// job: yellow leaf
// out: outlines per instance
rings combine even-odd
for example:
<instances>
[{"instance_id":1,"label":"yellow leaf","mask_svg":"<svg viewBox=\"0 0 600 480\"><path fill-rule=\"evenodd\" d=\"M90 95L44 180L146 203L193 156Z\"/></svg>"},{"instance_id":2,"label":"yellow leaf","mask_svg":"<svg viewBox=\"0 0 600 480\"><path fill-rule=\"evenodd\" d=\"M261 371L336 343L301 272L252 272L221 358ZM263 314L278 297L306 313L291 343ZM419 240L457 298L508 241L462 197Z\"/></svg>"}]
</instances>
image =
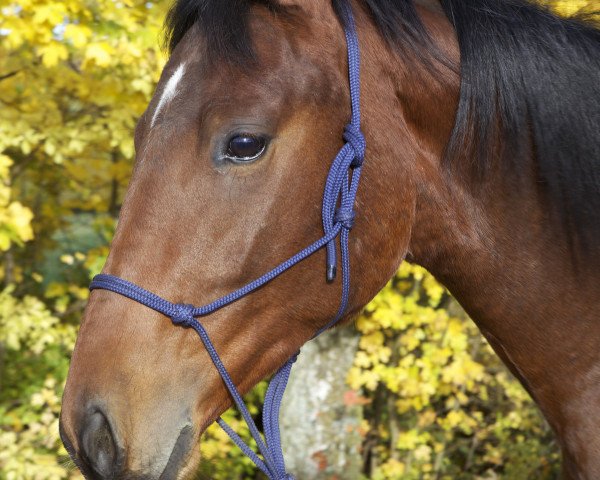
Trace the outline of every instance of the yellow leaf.
<instances>
[{"instance_id":1,"label":"yellow leaf","mask_svg":"<svg viewBox=\"0 0 600 480\"><path fill-rule=\"evenodd\" d=\"M33 232L30 224L33 217L31 210L25 207L20 202L13 202L8 207L7 212L8 218L9 216L11 226L20 241L28 241L33 239Z\"/></svg>"},{"instance_id":2,"label":"yellow leaf","mask_svg":"<svg viewBox=\"0 0 600 480\"><path fill-rule=\"evenodd\" d=\"M105 67L111 65L112 56L114 53L114 49L106 42L96 42L88 45L85 51L85 61L86 65L90 61L101 67Z\"/></svg>"},{"instance_id":3,"label":"yellow leaf","mask_svg":"<svg viewBox=\"0 0 600 480\"><path fill-rule=\"evenodd\" d=\"M587 0L558 0L555 5L555 10L561 15L570 16L575 14L587 6L588 2Z\"/></svg>"},{"instance_id":4,"label":"yellow leaf","mask_svg":"<svg viewBox=\"0 0 600 480\"><path fill-rule=\"evenodd\" d=\"M48 68L56 66L59 62L68 59L68 51L66 47L62 44L58 42L53 42L38 49L38 53L40 54L42 61L43 65Z\"/></svg>"},{"instance_id":5,"label":"yellow leaf","mask_svg":"<svg viewBox=\"0 0 600 480\"><path fill-rule=\"evenodd\" d=\"M7 232L3 231L0 231L0 250L3 251L7 251L10 247L11 241L10 236Z\"/></svg>"},{"instance_id":6,"label":"yellow leaf","mask_svg":"<svg viewBox=\"0 0 600 480\"><path fill-rule=\"evenodd\" d=\"M79 48L83 47L87 42L92 35L92 31L89 27L81 25L74 24L70 24L65 27L64 38L72 43L74 47Z\"/></svg>"},{"instance_id":7,"label":"yellow leaf","mask_svg":"<svg viewBox=\"0 0 600 480\"><path fill-rule=\"evenodd\" d=\"M73 265L74 261L74 257L72 255L68 254L64 254L60 256L61 263L62 262L68 265Z\"/></svg>"},{"instance_id":8,"label":"yellow leaf","mask_svg":"<svg viewBox=\"0 0 600 480\"><path fill-rule=\"evenodd\" d=\"M33 22L38 24L47 22L54 26L62 22L63 22L66 11L65 6L60 2L50 2L45 5L40 5L36 6L34 15L33 16Z\"/></svg>"},{"instance_id":9,"label":"yellow leaf","mask_svg":"<svg viewBox=\"0 0 600 480\"><path fill-rule=\"evenodd\" d=\"M9 173L9 169L12 164L13 164L13 160L9 157L5 155L1 154L0 155L0 178L4 179L8 177Z\"/></svg>"}]
</instances>

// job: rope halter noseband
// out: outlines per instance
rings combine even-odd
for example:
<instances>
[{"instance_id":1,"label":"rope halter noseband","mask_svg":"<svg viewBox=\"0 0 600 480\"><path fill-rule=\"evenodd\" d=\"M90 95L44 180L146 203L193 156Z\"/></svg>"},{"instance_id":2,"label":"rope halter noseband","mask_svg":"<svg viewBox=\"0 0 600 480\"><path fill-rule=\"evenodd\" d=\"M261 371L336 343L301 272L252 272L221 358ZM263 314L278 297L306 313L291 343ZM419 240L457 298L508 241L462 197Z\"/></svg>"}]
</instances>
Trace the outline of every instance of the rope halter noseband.
<instances>
[{"instance_id":1,"label":"rope halter noseband","mask_svg":"<svg viewBox=\"0 0 600 480\"><path fill-rule=\"evenodd\" d=\"M335 281L337 261L336 240L340 236L342 284L341 301L335 317L315 333L315 337L337 323L343 316L348 304L350 285L349 234L354 224L354 207L365 151L366 143L360 128L360 87L359 83L360 67L358 41L351 9L346 2L341 2L341 11L347 46L352 118L342 134L345 143L334 159L327 176L322 207L323 237L257 279L234 291L206 305L198 307L187 304L176 304L162 298L128 281L109 274L99 274L91 281L90 290L105 289L125 296L169 317L175 325L194 329L198 334L242 416L246 422L261 454L262 459L220 418L216 421L249 458L272 480L293 480L292 476L286 472L279 430L279 413L282 399L296 355L289 359L273 376L267 390L263 407L263 424L264 440L205 330L197 318L207 315L247 295L322 248L326 247L326 270L327 282Z\"/></svg>"}]
</instances>

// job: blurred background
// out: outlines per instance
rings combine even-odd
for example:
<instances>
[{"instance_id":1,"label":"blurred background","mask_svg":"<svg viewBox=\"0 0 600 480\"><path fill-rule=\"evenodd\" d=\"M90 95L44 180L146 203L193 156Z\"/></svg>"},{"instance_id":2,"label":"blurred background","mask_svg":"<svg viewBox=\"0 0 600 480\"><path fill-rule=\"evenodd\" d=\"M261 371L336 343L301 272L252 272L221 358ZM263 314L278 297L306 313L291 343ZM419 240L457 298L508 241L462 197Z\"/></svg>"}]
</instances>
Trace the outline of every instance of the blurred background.
<instances>
[{"instance_id":1,"label":"blurred background","mask_svg":"<svg viewBox=\"0 0 600 480\"><path fill-rule=\"evenodd\" d=\"M0 479L81 479L58 439L58 418L62 391L91 277L101 271L134 158L133 128L151 97L166 57L161 47L162 22L171 1L107 0L0 0ZM326 365L328 353L341 348L340 386L327 405L294 405L294 409L334 421L335 428L323 428L320 448L306 432L306 418L284 414L288 434L307 441L292 462L310 464L310 478L429 479L556 479L559 469L558 450L549 429L525 392L493 353L476 328L448 293L425 270L405 264L354 325L321 339L311 347L311 363ZM222 432L211 426L200 447L205 459L197 478L228 479L261 478ZM563 15L599 6L598 0L544 1ZM319 375L301 364L287 404L305 398L298 386L302 375ZM247 397L256 415L266 386L263 382ZM225 415L238 431L247 432L234 411ZM343 443L343 458L334 452Z\"/></svg>"}]
</instances>

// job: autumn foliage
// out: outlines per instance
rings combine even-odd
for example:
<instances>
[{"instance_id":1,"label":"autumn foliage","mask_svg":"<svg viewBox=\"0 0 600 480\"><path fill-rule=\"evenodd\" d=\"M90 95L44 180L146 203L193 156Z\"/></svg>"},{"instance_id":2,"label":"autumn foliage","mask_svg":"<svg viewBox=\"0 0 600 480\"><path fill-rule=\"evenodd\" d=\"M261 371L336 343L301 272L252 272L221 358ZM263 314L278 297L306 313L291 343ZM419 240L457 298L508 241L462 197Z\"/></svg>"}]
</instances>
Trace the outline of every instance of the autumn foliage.
<instances>
[{"instance_id":1,"label":"autumn foliage","mask_svg":"<svg viewBox=\"0 0 600 480\"><path fill-rule=\"evenodd\" d=\"M162 24L169 2L129 0L0 0L0 281L0 480L31 479L42 480L80 478L60 443L57 428L61 394L90 278L102 267L134 158L133 127L149 101L166 58L160 46ZM363 458L366 479L540 479L556 477L558 456L550 431L524 391L500 363L477 330L444 289L424 270L404 263L395 278L367 308L355 325L363 336L347 382L365 406ZM210 428L203 441L204 475L214 479L253 478L253 467L218 429ZM553 1L553 5L569 15L593 1ZM265 389L262 383L249 397L255 413ZM225 415L240 432L245 430L234 411Z\"/></svg>"}]
</instances>

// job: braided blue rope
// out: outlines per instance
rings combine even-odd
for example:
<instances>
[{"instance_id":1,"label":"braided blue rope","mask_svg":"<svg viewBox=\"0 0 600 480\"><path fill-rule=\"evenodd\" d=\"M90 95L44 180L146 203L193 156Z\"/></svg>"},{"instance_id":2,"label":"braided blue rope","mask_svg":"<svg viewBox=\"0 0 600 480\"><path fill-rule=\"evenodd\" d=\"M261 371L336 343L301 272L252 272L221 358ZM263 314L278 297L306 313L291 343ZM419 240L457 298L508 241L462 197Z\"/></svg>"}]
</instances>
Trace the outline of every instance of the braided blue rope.
<instances>
[{"instance_id":1,"label":"braided blue rope","mask_svg":"<svg viewBox=\"0 0 600 480\"><path fill-rule=\"evenodd\" d=\"M264 441L242 398L221 360L206 331L196 317L205 316L249 294L322 248L326 247L326 281L335 281L337 261L336 240L340 235L342 290L339 308L334 318L315 333L315 337L337 323L343 317L349 301L350 281L349 233L353 226L355 214L353 210L365 153L366 143L360 128L360 59L358 41L351 9L345 1L341 6L347 46L351 107L351 121L345 128L343 136L345 143L333 161L326 180L322 207L323 237L260 277L244 286L206 305L198 307L186 304L175 304L126 280L107 274L96 275L90 284L90 290L103 289L117 293L144 305L170 318L175 325L192 328L196 331L236 405L248 426L260 452L262 459L251 449L235 431L220 418L216 420L238 447L272 480L294 480L286 471L280 438L279 415L282 398L297 354L291 357L274 375L267 390L263 407L263 423Z\"/></svg>"}]
</instances>

